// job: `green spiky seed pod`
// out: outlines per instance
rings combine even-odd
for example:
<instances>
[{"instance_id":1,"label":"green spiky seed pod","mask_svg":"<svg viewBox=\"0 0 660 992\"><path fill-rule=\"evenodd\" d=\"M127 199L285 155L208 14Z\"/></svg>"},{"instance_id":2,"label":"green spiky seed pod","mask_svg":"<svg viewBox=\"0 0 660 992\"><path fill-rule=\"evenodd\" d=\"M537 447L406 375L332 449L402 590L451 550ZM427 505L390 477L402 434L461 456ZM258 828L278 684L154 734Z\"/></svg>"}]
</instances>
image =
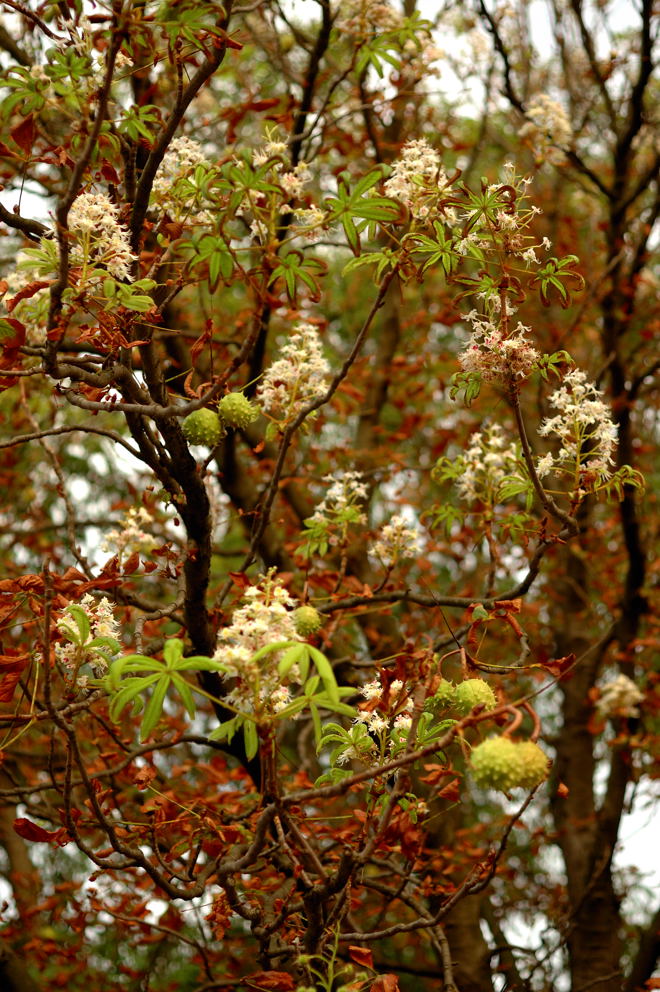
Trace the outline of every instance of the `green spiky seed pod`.
<instances>
[{"instance_id":1,"label":"green spiky seed pod","mask_svg":"<svg viewBox=\"0 0 660 992\"><path fill-rule=\"evenodd\" d=\"M455 686L448 680L442 678L433 696L429 697L427 701L427 708L435 713L447 709L453 705L455 694Z\"/></svg>"},{"instance_id":2,"label":"green spiky seed pod","mask_svg":"<svg viewBox=\"0 0 660 992\"><path fill-rule=\"evenodd\" d=\"M229 426L241 428L245 427L256 420L259 415L259 411L242 392L232 392L223 397L218 404L218 412L223 421Z\"/></svg>"},{"instance_id":3,"label":"green spiky seed pod","mask_svg":"<svg viewBox=\"0 0 660 992\"><path fill-rule=\"evenodd\" d=\"M520 778L517 784L520 788L532 789L547 777L549 769L549 759L543 750L535 743L531 741L525 741L516 745L522 770Z\"/></svg>"},{"instance_id":4,"label":"green spiky seed pod","mask_svg":"<svg viewBox=\"0 0 660 992\"><path fill-rule=\"evenodd\" d=\"M491 737L474 748L470 757L470 763L472 775L476 784L483 788L493 788L506 792L518 786L523 773L521 758L519 754L519 745L514 744L510 739L503 737Z\"/></svg>"},{"instance_id":5,"label":"green spiky seed pod","mask_svg":"<svg viewBox=\"0 0 660 992\"><path fill-rule=\"evenodd\" d=\"M487 712L496 708L496 698L489 684L482 679L476 678L465 680L456 687L453 701L455 709L463 716L469 715L473 708L478 705L482 705Z\"/></svg>"},{"instance_id":6,"label":"green spiky seed pod","mask_svg":"<svg viewBox=\"0 0 660 992\"><path fill-rule=\"evenodd\" d=\"M190 444L203 445L210 447L215 446L223 435L223 428L219 417L215 412L207 408L202 408L191 413L182 422L182 431L186 439Z\"/></svg>"},{"instance_id":7,"label":"green spiky seed pod","mask_svg":"<svg viewBox=\"0 0 660 992\"><path fill-rule=\"evenodd\" d=\"M300 607L293 611L293 617L295 629L297 634L302 637L308 637L318 631L322 624L322 617L316 609L307 605Z\"/></svg>"}]
</instances>

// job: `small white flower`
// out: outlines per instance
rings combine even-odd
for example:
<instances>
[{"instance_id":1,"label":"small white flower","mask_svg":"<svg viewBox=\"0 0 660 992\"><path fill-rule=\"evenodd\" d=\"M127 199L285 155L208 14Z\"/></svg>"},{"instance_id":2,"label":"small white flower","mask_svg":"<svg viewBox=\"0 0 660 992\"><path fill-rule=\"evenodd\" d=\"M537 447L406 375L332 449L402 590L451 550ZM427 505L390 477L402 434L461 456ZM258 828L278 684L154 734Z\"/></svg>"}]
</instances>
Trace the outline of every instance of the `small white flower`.
<instances>
[{"instance_id":1,"label":"small white flower","mask_svg":"<svg viewBox=\"0 0 660 992\"><path fill-rule=\"evenodd\" d=\"M382 696L382 686L379 679L375 679L361 687L360 691L367 701L375 699L379 701Z\"/></svg>"}]
</instances>

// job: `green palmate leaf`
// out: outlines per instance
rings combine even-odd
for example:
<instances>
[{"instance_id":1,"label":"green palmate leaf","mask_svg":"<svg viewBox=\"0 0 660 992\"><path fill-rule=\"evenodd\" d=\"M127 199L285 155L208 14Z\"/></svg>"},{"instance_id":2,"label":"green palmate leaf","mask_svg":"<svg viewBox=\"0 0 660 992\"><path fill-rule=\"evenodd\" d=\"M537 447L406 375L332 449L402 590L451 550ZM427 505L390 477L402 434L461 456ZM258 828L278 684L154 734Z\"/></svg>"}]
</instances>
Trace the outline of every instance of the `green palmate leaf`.
<instances>
[{"instance_id":1,"label":"green palmate leaf","mask_svg":"<svg viewBox=\"0 0 660 992\"><path fill-rule=\"evenodd\" d=\"M187 712L191 719L195 716L196 708L191 687L185 679L177 674L172 677L172 681L176 687L177 691L183 702Z\"/></svg>"},{"instance_id":2,"label":"green palmate leaf","mask_svg":"<svg viewBox=\"0 0 660 992\"><path fill-rule=\"evenodd\" d=\"M191 719L196 711L191 687L181 673L187 671L223 671L222 665L214 660L205 656L183 657L184 643L178 637L167 640L163 650L164 662L140 654L128 655L117 659L111 664L107 675L98 684L103 685L110 694L114 694L110 704L110 717L116 721L129 702L136 701L144 691L154 688L147 705L141 727L142 740L149 736L159 720L167 692L172 686L178 693ZM121 682L124 675L135 675L144 672L149 674Z\"/></svg>"},{"instance_id":3,"label":"green palmate leaf","mask_svg":"<svg viewBox=\"0 0 660 992\"><path fill-rule=\"evenodd\" d=\"M317 258L307 258L300 252L296 250L288 253L282 258L279 265L274 269L269 281L269 286L283 278L289 299L293 301L296 295L298 283L303 283L311 292L314 299L319 298L320 286L317 277L325 273L327 266Z\"/></svg>"},{"instance_id":4,"label":"green palmate leaf","mask_svg":"<svg viewBox=\"0 0 660 992\"><path fill-rule=\"evenodd\" d=\"M280 720L292 717L310 705L310 700L303 696L294 700L281 710L278 711L277 718Z\"/></svg>"},{"instance_id":5,"label":"green palmate leaf","mask_svg":"<svg viewBox=\"0 0 660 992\"><path fill-rule=\"evenodd\" d=\"M115 639L109 636L99 636L86 643L85 646L88 650L94 649L98 650L103 649L102 653L106 653L111 656L117 655L121 649L120 643Z\"/></svg>"},{"instance_id":6,"label":"green palmate leaf","mask_svg":"<svg viewBox=\"0 0 660 992\"><path fill-rule=\"evenodd\" d=\"M302 656L306 654L306 645L302 643L292 645L288 650L287 649L278 664L278 673L280 677L285 678L293 667L302 660Z\"/></svg>"},{"instance_id":7,"label":"green palmate leaf","mask_svg":"<svg viewBox=\"0 0 660 992\"><path fill-rule=\"evenodd\" d=\"M482 380L478 372L471 371L456 373L451 377L450 397L453 399L463 391L465 406L470 406L473 401L477 398L481 390Z\"/></svg>"},{"instance_id":8,"label":"green palmate leaf","mask_svg":"<svg viewBox=\"0 0 660 992\"><path fill-rule=\"evenodd\" d=\"M213 730L208 736L210 740L220 741L225 740L230 743L243 722L243 717L237 716L224 722L218 727Z\"/></svg>"},{"instance_id":9,"label":"green palmate leaf","mask_svg":"<svg viewBox=\"0 0 660 992\"><path fill-rule=\"evenodd\" d=\"M353 774L350 769L338 767L333 767L333 768L316 779L314 785L316 787L320 787L324 785L334 785L348 778Z\"/></svg>"},{"instance_id":10,"label":"green palmate leaf","mask_svg":"<svg viewBox=\"0 0 660 992\"><path fill-rule=\"evenodd\" d=\"M121 117L117 124L117 132L125 134L134 141L138 141L141 136L151 143L161 125L160 109L152 105L138 106L132 106L122 111Z\"/></svg>"},{"instance_id":11,"label":"green palmate leaf","mask_svg":"<svg viewBox=\"0 0 660 992\"><path fill-rule=\"evenodd\" d=\"M316 746L319 747L322 734L322 725L320 715L317 707L313 699L311 699L309 705L314 730Z\"/></svg>"},{"instance_id":12,"label":"green palmate leaf","mask_svg":"<svg viewBox=\"0 0 660 992\"><path fill-rule=\"evenodd\" d=\"M171 679L167 676L161 678L154 684L154 689L144 711L143 719L142 719L140 735L142 742L148 738L160 719L162 714L164 701Z\"/></svg>"},{"instance_id":13,"label":"green palmate leaf","mask_svg":"<svg viewBox=\"0 0 660 992\"><path fill-rule=\"evenodd\" d=\"M498 489L497 495L498 499L506 501L519 494L528 492L533 489L531 479L511 477L503 480Z\"/></svg>"},{"instance_id":14,"label":"green palmate leaf","mask_svg":"<svg viewBox=\"0 0 660 992\"><path fill-rule=\"evenodd\" d=\"M78 629L79 637L78 644L83 645L87 640L91 631L89 618L85 610L81 607L74 604L70 604L66 611L75 622Z\"/></svg>"},{"instance_id":15,"label":"green palmate leaf","mask_svg":"<svg viewBox=\"0 0 660 992\"><path fill-rule=\"evenodd\" d=\"M395 222L400 217L400 208L390 199L376 195L370 195L373 188L383 177L383 168L377 167L359 180L351 191L349 185L351 178L349 174L343 173L339 176L337 196L325 200L325 207L329 212L328 221L332 223L338 219L341 223L348 242L355 255L359 254L361 249L358 226L355 221L374 222L382 224Z\"/></svg>"},{"instance_id":16,"label":"green palmate leaf","mask_svg":"<svg viewBox=\"0 0 660 992\"><path fill-rule=\"evenodd\" d=\"M569 353L565 350L561 350L552 354L545 354L539 359L537 367L543 379L548 381L548 373L551 373L558 377L561 375L561 366L566 365L574 365L573 360Z\"/></svg>"},{"instance_id":17,"label":"green palmate leaf","mask_svg":"<svg viewBox=\"0 0 660 992\"><path fill-rule=\"evenodd\" d=\"M135 678L131 679L119 690L111 701L109 708L110 718L117 722L122 712L129 703L134 702L138 711L142 708L143 702L141 695L142 691L150 687L159 680L160 676L156 673L148 676Z\"/></svg>"},{"instance_id":18,"label":"green palmate leaf","mask_svg":"<svg viewBox=\"0 0 660 992\"><path fill-rule=\"evenodd\" d=\"M208 275L209 287L213 292L216 288L221 277L225 282L229 281L234 271L235 262L227 243L221 236L206 234L197 240L182 242L181 248L184 252L191 248L190 265L193 270L204 265L208 265Z\"/></svg>"},{"instance_id":19,"label":"green palmate leaf","mask_svg":"<svg viewBox=\"0 0 660 992\"><path fill-rule=\"evenodd\" d=\"M310 645L307 645L308 652L320 676L326 691L331 700L336 703L339 703L339 692L335 676L329 661L322 652Z\"/></svg>"},{"instance_id":20,"label":"green palmate leaf","mask_svg":"<svg viewBox=\"0 0 660 992\"><path fill-rule=\"evenodd\" d=\"M245 744L246 759L250 760L255 757L259 749L259 741L257 727L253 721L247 720L243 723L243 732Z\"/></svg>"},{"instance_id":21,"label":"green palmate leaf","mask_svg":"<svg viewBox=\"0 0 660 992\"><path fill-rule=\"evenodd\" d=\"M559 302L562 308L566 309L571 303L571 297L565 283L573 283L576 292L583 289L585 284L582 276L575 269L580 260L574 255L568 255L561 259L553 258L548 259L530 282L530 287L539 289L541 300L545 306L549 306L551 302L551 291L555 292L559 298Z\"/></svg>"},{"instance_id":22,"label":"green palmate leaf","mask_svg":"<svg viewBox=\"0 0 660 992\"><path fill-rule=\"evenodd\" d=\"M412 246L413 259L419 256L424 260L420 271L422 275L433 265L440 264L445 274L450 275L456 266L459 256L455 249L455 242L453 237L447 235L443 224L436 220L433 225L436 235L436 239L420 234L411 234L406 236L403 243L407 246Z\"/></svg>"}]
</instances>

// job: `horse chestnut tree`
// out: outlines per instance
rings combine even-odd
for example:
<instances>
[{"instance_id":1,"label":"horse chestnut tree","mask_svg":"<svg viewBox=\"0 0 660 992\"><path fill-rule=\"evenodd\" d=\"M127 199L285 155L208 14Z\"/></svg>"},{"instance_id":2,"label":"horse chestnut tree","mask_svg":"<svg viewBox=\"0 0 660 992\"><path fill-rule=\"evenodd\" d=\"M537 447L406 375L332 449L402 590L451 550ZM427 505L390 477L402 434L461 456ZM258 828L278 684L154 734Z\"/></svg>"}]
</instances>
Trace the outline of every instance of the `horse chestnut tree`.
<instances>
[{"instance_id":1,"label":"horse chestnut tree","mask_svg":"<svg viewBox=\"0 0 660 992\"><path fill-rule=\"evenodd\" d=\"M657 748L658 689L649 590L653 497L653 325L658 287L649 261L658 209L658 154L652 128L654 38L649 0L622 10L607 2L414 3L391 0L224 0L1 0L0 472L4 489L0 591L0 976L8 992L48 990L404 990L628 992L657 987L658 909L619 843L624 815L648 805Z\"/></svg>"}]
</instances>

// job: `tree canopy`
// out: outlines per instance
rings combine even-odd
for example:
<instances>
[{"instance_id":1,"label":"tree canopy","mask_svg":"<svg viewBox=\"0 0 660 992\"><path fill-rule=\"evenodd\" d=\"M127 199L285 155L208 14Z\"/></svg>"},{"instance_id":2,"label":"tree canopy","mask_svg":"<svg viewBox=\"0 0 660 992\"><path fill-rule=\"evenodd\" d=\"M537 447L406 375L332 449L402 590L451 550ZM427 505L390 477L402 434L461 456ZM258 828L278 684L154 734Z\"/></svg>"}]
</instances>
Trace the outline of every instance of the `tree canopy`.
<instances>
[{"instance_id":1,"label":"tree canopy","mask_svg":"<svg viewBox=\"0 0 660 992\"><path fill-rule=\"evenodd\" d=\"M657 776L659 684L652 601L655 482L658 174L656 36L651 0L478 0L424 4L409 0L41 0L0 0L0 292L0 475L3 489L0 594L0 975L7 992L274 990L504 992L637 992L659 987L660 915L643 863L623 866L618 858L624 817L649 815Z\"/></svg>"}]
</instances>

